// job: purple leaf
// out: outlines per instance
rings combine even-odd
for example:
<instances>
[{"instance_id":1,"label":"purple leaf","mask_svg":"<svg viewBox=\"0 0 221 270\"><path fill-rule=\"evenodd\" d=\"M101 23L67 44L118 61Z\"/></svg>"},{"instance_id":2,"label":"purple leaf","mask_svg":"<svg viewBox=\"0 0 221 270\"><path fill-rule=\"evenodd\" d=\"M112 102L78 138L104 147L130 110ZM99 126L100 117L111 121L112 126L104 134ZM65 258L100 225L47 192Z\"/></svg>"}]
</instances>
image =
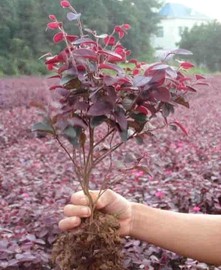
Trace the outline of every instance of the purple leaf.
<instances>
[{"instance_id":1,"label":"purple leaf","mask_svg":"<svg viewBox=\"0 0 221 270\"><path fill-rule=\"evenodd\" d=\"M35 235L31 234L29 234L26 236L26 240L27 239L31 241L35 241L36 239Z\"/></svg>"},{"instance_id":2,"label":"purple leaf","mask_svg":"<svg viewBox=\"0 0 221 270\"><path fill-rule=\"evenodd\" d=\"M119 107L116 107L118 108L114 111L113 115L115 116L116 121L119 125L121 129L122 130L126 130L128 125L127 120L125 113L123 109Z\"/></svg>"},{"instance_id":3,"label":"purple leaf","mask_svg":"<svg viewBox=\"0 0 221 270\"><path fill-rule=\"evenodd\" d=\"M155 98L160 101L166 102L170 101L171 98L170 93L168 89L164 87L161 87L156 90L154 90L152 94L153 94L154 98Z\"/></svg>"},{"instance_id":4,"label":"purple leaf","mask_svg":"<svg viewBox=\"0 0 221 270\"><path fill-rule=\"evenodd\" d=\"M113 106L110 102L106 101L98 101L89 108L88 115L94 116L98 116L102 115L109 114L113 108Z\"/></svg>"},{"instance_id":5,"label":"purple leaf","mask_svg":"<svg viewBox=\"0 0 221 270\"><path fill-rule=\"evenodd\" d=\"M137 75L135 76L134 77L134 81L133 79L134 86L139 87L141 87L147 84L151 81L152 78L148 76Z\"/></svg>"},{"instance_id":6,"label":"purple leaf","mask_svg":"<svg viewBox=\"0 0 221 270\"><path fill-rule=\"evenodd\" d=\"M75 45L86 44L95 44L97 43L93 40L89 38L80 38L76 40L72 43Z\"/></svg>"},{"instance_id":7,"label":"purple leaf","mask_svg":"<svg viewBox=\"0 0 221 270\"><path fill-rule=\"evenodd\" d=\"M110 63L102 63L104 64L100 64L99 67L101 69L108 69L118 72L118 74L125 74L124 70L120 67L117 65Z\"/></svg>"},{"instance_id":8,"label":"purple leaf","mask_svg":"<svg viewBox=\"0 0 221 270\"><path fill-rule=\"evenodd\" d=\"M98 56L97 55L93 50L82 48L78 49L77 48L74 52L75 57L76 56L80 56L86 58L90 58L88 59L94 60L96 61Z\"/></svg>"},{"instance_id":9,"label":"purple leaf","mask_svg":"<svg viewBox=\"0 0 221 270\"><path fill-rule=\"evenodd\" d=\"M80 19L81 15L81 13L77 13L69 12L67 14L67 18L70 22L71 21Z\"/></svg>"}]
</instances>

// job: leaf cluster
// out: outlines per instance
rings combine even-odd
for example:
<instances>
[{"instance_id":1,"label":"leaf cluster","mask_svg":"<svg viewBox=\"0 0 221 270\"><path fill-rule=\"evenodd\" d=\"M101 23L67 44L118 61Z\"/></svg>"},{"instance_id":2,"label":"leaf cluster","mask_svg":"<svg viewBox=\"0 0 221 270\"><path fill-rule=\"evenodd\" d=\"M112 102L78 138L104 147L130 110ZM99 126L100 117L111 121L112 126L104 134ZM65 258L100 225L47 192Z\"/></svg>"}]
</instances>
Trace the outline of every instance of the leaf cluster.
<instances>
[{"instance_id":1,"label":"leaf cluster","mask_svg":"<svg viewBox=\"0 0 221 270\"><path fill-rule=\"evenodd\" d=\"M109 172L112 168L112 158L111 154L125 142L131 139L136 138L138 144L142 144L145 137L150 135L150 121L159 116L164 120L164 126L172 124L173 128L180 127L186 134L186 129L177 121L168 124L167 118L174 110L177 104L189 108L187 96L188 92L195 92L195 86L200 83L203 77L197 75L193 80L181 71L191 68L192 64L188 62L180 62L177 67L171 66L167 61L170 55L190 55L192 52L182 49L177 49L169 52L162 61L154 63L141 62L136 59L129 59L131 52L122 45L122 40L127 34L131 27L129 24L116 25L110 34L101 34L93 30L82 27L81 16L67 0L62 0L60 4L62 8L68 9L67 16L68 20L78 27L78 33L70 34L65 31L63 22L57 19L55 15L49 15L48 29L55 31L53 38L54 44L63 43L63 48L56 56L49 53L45 57L45 63L48 69L54 72L52 78L58 80L50 89L54 101L46 108L41 105L37 104L44 116L44 120L34 125L33 131L49 133L55 138L74 164L75 172L84 191L90 198L89 185L92 170L103 160L109 156ZM74 154L72 155L60 138L67 140L74 147ZM99 156L95 153L98 148L103 149L102 145L105 141L109 144L105 151L100 151ZM98 127L102 127L104 131L101 136ZM108 181L105 177L104 182L106 188ZM117 134L120 141L114 140ZM94 205L91 199L91 206Z\"/></svg>"}]
</instances>

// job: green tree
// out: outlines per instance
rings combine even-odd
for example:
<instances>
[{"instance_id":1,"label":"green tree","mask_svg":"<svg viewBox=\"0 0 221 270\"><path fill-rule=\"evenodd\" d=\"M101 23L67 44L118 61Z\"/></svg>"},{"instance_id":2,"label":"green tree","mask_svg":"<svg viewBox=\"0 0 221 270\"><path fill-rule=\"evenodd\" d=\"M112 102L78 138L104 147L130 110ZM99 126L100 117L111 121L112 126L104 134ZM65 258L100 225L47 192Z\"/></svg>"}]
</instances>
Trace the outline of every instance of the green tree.
<instances>
[{"instance_id":1,"label":"green tree","mask_svg":"<svg viewBox=\"0 0 221 270\"><path fill-rule=\"evenodd\" d=\"M203 24L199 26L195 26L189 30L185 30L182 36L179 46L180 47L190 50L193 54L192 59L197 63L195 64L205 66L212 71L216 71L221 69L221 38L220 40L221 34L221 23L216 21L207 24Z\"/></svg>"}]
</instances>

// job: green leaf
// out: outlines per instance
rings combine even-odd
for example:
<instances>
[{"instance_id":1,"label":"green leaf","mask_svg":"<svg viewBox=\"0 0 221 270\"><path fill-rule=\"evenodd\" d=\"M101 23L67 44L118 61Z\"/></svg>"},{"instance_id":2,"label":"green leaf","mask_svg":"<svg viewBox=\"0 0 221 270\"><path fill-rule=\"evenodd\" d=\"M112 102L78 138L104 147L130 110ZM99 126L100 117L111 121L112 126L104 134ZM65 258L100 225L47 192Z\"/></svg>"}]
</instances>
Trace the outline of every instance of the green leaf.
<instances>
[{"instance_id":1,"label":"green leaf","mask_svg":"<svg viewBox=\"0 0 221 270\"><path fill-rule=\"evenodd\" d=\"M75 127L69 126L63 131L64 138L65 136L71 144L75 146L79 146L79 141L82 130L83 129L79 127Z\"/></svg>"},{"instance_id":2,"label":"green leaf","mask_svg":"<svg viewBox=\"0 0 221 270\"><path fill-rule=\"evenodd\" d=\"M63 76L60 82L61 85L64 85L68 83L72 80L76 79L76 77L72 75L65 75L67 76Z\"/></svg>"},{"instance_id":3,"label":"green leaf","mask_svg":"<svg viewBox=\"0 0 221 270\"><path fill-rule=\"evenodd\" d=\"M107 118L105 115L100 115L102 116L95 116L91 118L91 127L94 128L98 126L104 122Z\"/></svg>"},{"instance_id":4,"label":"green leaf","mask_svg":"<svg viewBox=\"0 0 221 270\"><path fill-rule=\"evenodd\" d=\"M137 135L135 138L136 141L138 145L140 145L144 144L144 141L142 136L141 135Z\"/></svg>"},{"instance_id":5,"label":"green leaf","mask_svg":"<svg viewBox=\"0 0 221 270\"><path fill-rule=\"evenodd\" d=\"M170 124L169 126L173 131L177 131L177 126Z\"/></svg>"},{"instance_id":6,"label":"green leaf","mask_svg":"<svg viewBox=\"0 0 221 270\"><path fill-rule=\"evenodd\" d=\"M49 134L54 134L54 130L49 121L50 120L45 119L44 121L36 123L33 125L31 131L32 129L32 132L38 131L42 132L51 133Z\"/></svg>"},{"instance_id":7,"label":"green leaf","mask_svg":"<svg viewBox=\"0 0 221 270\"><path fill-rule=\"evenodd\" d=\"M65 75L67 76L63 76L60 82L60 85L64 86L67 89L80 89L81 87L81 82L76 76L70 75Z\"/></svg>"},{"instance_id":8,"label":"green leaf","mask_svg":"<svg viewBox=\"0 0 221 270\"><path fill-rule=\"evenodd\" d=\"M190 108L189 102L187 102L183 97L179 97L175 99L175 102L185 107Z\"/></svg>"},{"instance_id":9,"label":"green leaf","mask_svg":"<svg viewBox=\"0 0 221 270\"><path fill-rule=\"evenodd\" d=\"M132 107L134 103L134 99L128 98L130 97L125 97L122 102L123 107L127 110L130 110Z\"/></svg>"},{"instance_id":10,"label":"green leaf","mask_svg":"<svg viewBox=\"0 0 221 270\"><path fill-rule=\"evenodd\" d=\"M122 141L125 142L127 141L129 137L128 130L122 130L124 131L120 131L119 133Z\"/></svg>"},{"instance_id":11,"label":"green leaf","mask_svg":"<svg viewBox=\"0 0 221 270\"><path fill-rule=\"evenodd\" d=\"M164 117L168 117L170 115L168 114L174 113L174 109L173 105L172 105L168 103L163 103L162 108L162 114Z\"/></svg>"},{"instance_id":12,"label":"green leaf","mask_svg":"<svg viewBox=\"0 0 221 270\"><path fill-rule=\"evenodd\" d=\"M63 134L67 137L72 138L76 138L77 134L75 128L71 126L68 126L63 132Z\"/></svg>"},{"instance_id":13,"label":"green leaf","mask_svg":"<svg viewBox=\"0 0 221 270\"><path fill-rule=\"evenodd\" d=\"M145 114L141 113L133 113L129 116L135 120L140 123L143 123L147 121L147 116Z\"/></svg>"}]
</instances>

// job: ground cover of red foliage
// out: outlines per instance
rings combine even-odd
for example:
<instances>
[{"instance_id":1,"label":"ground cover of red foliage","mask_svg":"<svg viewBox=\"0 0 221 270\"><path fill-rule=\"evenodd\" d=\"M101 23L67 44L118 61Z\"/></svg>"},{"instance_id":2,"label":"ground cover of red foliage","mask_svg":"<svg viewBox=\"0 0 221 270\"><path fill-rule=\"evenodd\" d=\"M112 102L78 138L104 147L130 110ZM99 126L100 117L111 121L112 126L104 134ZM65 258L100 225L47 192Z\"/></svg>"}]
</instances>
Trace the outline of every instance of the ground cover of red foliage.
<instances>
[{"instance_id":1,"label":"ground cover of red foliage","mask_svg":"<svg viewBox=\"0 0 221 270\"><path fill-rule=\"evenodd\" d=\"M35 109L29 106L30 100L39 100L48 95L48 82L45 78L31 77L7 78L0 80L0 218L0 269L14 270L21 269L53 269L49 261L51 246L58 233L57 223L62 216L62 208L69 200L71 193L79 188L76 182L73 182L72 164L52 138L36 138L30 129L32 125L38 118ZM134 154L146 156L145 161L150 170L150 175L146 175L141 171L133 170L124 175L116 169L117 181L113 188L129 199L165 209L170 209L182 212L221 214L221 80L221 76L208 76L209 86L203 86L190 102L191 109L179 108L170 119L176 119L184 125L188 131L188 137L181 130L173 131L168 128L154 132L154 136L146 138L145 145L137 146L135 142L129 142L117 152L118 160L130 159L131 149L136 150ZM181 257L175 254L128 237L125 241L125 263L126 269L134 270L139 269L221 269ZM102 163L100 167L96 172L91 188L96 188L105 170Z\"/></svg>"}]
</instances>

